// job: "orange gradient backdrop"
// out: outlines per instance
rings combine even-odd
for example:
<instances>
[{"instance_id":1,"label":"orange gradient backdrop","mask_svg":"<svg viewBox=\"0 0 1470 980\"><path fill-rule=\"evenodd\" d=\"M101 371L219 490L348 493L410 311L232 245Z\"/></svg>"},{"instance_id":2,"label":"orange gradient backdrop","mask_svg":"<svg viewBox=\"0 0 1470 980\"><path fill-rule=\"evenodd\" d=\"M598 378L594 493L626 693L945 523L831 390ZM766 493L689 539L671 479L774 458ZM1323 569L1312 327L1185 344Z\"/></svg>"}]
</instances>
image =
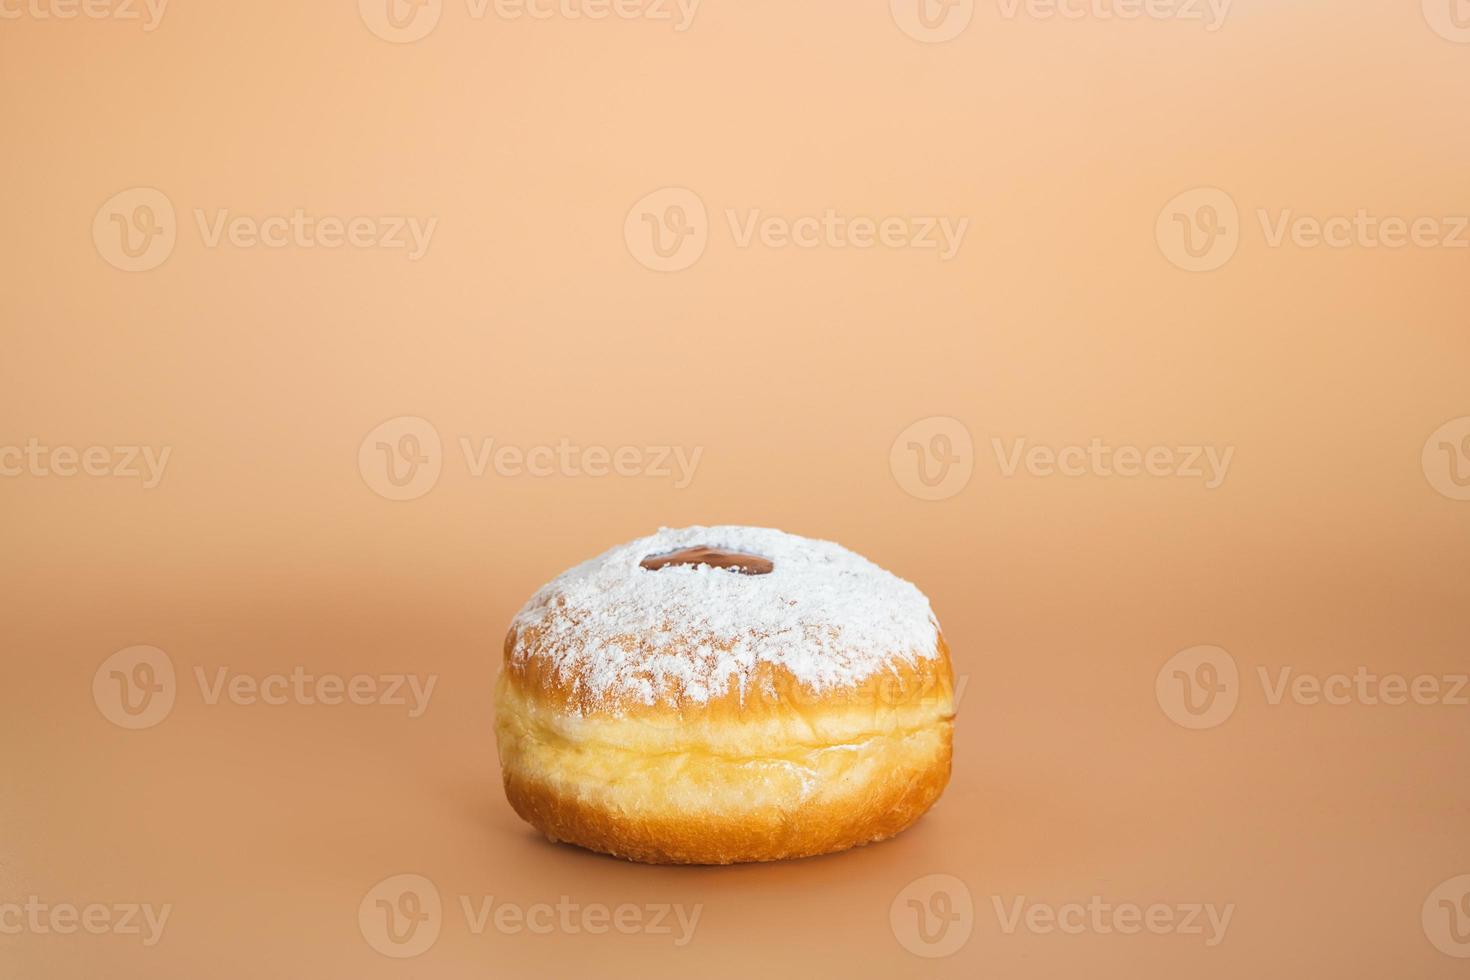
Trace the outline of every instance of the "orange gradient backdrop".
<instances>
[{"instance_id":1,"label":"orange gradient backdrop","mask_svg":"<svg viewBox=\"0 0 1470 980\"><path fill-rule=\"evenodd\" d=\"M648 16L510 16L518 7L353 3L169 3L151 31L147 14L54 18L63 0L25 0L0 19L1 194L8 232L0 238L0 433L4 682L0 695L0 975L30 978L637 976L1031 977L1462 976L1470 911L1452 879L1470 872L1470 709L1447 694L1467 665L1470 422L1467 261L1470 57L1448 3L1260 3L1151 5L1179 16L1108 17L1129 5L929 4L925 20L904 0L704 0L681 31L677 4L619 6ZM512 814L499 787L490 696L506 623L535 588L569 565L658 526L752 523L842 542L925 589L949 638L963 686L951 787L928 817L895 841L819 860L722 869L640 867L544 843ZM436 677L423 714L388 705L210 702L198 678L288 674ZM694 936L470 928L463 906L511 903L700 907ZM358 908L379 881L406 872L429 878L444 903L436 942L411 960L382 955L368 938ZM137 644L161 649L175 672L172 710L144 730L115 724L92 683L105 659ZM1231 907L1220 942L1205 934L1009 925L1012 908L1085 906ZM1166 447L1175 473L1195 446L1230 456L1221 478L1007 467L1013 452ZM1437 702L1383 705L1355 686L1340 705L1271 695L1284 670L1322 680L1359 671L1441 679ZM169 905L160 938L15 925L31 895L50 905ZM1228 656L1230 714L1181 725L1169 658L1205 644ZM1275 230L1358 215L1434 223L1434 243L1388 248L1353 223L1341 248ZM380 453L439 469L415 499L395 500ZM106 475L59 475L56 447L107 447ZM633 475L588 476L586 447L634 447ZM494 450L583 449L538 477ZM126 447L169 453L154 486L125 472ZM805 222L812 245L779 245L781 227L832 210L846 230ZM889 220L896 245L855 246L851 222ZM410 219L428 236L420 256L380 240ZM930 221L963 232L954 249L914 247ZM685 481L659 471L663 446L697 462ZM329 244L356 217L364 244Z\"/></svg>"}]
</instances>

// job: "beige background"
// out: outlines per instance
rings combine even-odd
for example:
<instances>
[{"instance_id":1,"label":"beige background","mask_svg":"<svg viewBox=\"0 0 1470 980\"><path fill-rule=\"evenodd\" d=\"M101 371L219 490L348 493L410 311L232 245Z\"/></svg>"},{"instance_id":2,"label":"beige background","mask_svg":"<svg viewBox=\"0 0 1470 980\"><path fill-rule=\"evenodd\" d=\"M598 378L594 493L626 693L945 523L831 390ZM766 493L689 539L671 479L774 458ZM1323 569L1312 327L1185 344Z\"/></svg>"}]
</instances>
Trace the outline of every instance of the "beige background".
<instances>
[{"instance_id":1,"label":"beige background","mask_svg":"<svg viewBox=\"0 0 1470 980\"><path fill-rule=\"evenodd\" d=\"M653 19L508 19L448 0L421 41L383 40L384 10L347 3L171 3L154 31L122 18L40 19L41 0L0 21L0 194L8 232L0 237L0 445L171 447L162 480L21 471L0 479L5 684L0 695L0 903L172 905L163 937L0 932L0 974L26 978L619 976L1462 977L1450 914L1470 866L1470 706L1271 703L1257 673L1450 675L1465 671L1469 512L1450 464L1470 468L1464 423L1425 448L1442 424L1470 415L1466 248L1272 245L1258 215L1465 216L1470 54L1447 4L1237 1L1216 30L1183 19L1053 18L998 2L929 10L958 35L930 44L903 0L705 0L686 31ZM540 842L510 811L499 788L489 695L504 626L534 588L570 564L665 523L756 523L838 540L921 585L941 617L964 682L952 785L933 813L897 841L815 861L723 869L643 868ZM392 706L206 703L194 671L263 676L300 667L313 673L437 675L422 718ZM969 219L957 256L910 248L740 247L725 214L802 215ZM458 896L512 903L702 904L694 939L679 949L667 935L471 932ZM437 220L428 250L209 246L194 214L406 217ZM1004 474L991 440L1049 445L1234 447L1226 479ZM516 446L676 446L703 452L694 477L471 474L460 439ZM1225 937L1004 929L995 905L1088 903L1234 906ZM359 926L358 905L377 883L400 872L428 876L445 902L439 939L416 959L380 956ZM109 721L93 677L112 654L141 643L163 650L176 672L176 702L157 726L131 731ZM358 450L379 424L408 415L441 437L438 481L417 500L391 501ZM1199 731L1175 723L1167 660L1200 644L1221 647L1238 670L1232 714ZM649 270L634 203L670 186L692 191L706 216L684 212L705 250L682 271ZM953 955L931 960L907 901L936 873L963 883L974 918L947 924ZM1226 193L1211 271L1187 272L1170 200L1200 187ZM141 219L135 187L164 194L151 270L127 272L112 216ZM929 501L902 432L949 436L956 477Z\"/></svg>"}]
</instances>

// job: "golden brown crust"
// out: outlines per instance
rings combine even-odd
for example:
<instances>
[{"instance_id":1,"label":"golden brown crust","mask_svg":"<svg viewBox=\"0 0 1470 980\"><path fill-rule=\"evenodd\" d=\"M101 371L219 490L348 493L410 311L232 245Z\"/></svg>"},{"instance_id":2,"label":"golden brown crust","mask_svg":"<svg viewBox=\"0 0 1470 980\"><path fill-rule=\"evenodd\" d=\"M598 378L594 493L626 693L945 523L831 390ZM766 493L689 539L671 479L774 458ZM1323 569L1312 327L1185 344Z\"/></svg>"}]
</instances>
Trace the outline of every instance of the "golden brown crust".
<instances>
[{"instance_id":1,"label":"golden brown crust","mask_svg":"<svg viewBox=\"0 0 1470 980\"><path fill-rule=\"evenodd\" d=\"M714 723L746 721L840 706L868 706L876 710L927 702L952 702L952 671L949 648L942 634L937 635L936 650L926 657L915 651L889 657L887 669L854 686L821 690L800 682L787 669L769 662L756 663L743 689L732 684L724 693L699 701L692 700L671 689L660 692L652 704L626 698L610 700L587 681L585 666L573 663L558 673L559 651L543 646L533 628L520 635L513 626L504 640L503 668L522 689L530 692L550 710L585 717L615 715L674 725L686 725L703 719ZM519 641L523 656L512 657Z\"/></svg>"},{"instance_id":2,"label":"golden brown crust","mask_svg":"<svg viewBox=\"0 0 1470 980\"><path fill-rule=\"evenodd\" d=\"M646 863L720 865L745 862L762 862L827 854L891 838L914 823L939 798L949 779L951 762L950 733L946 727L941 751L926 768L890 773L888 778L841 799L808 806L793 814L774 807L748 814L632 814L601 806L504 768L505 793L516 813L554 842L566 842L629 860Z\"/></svg>"},{"instance_id":3,"label":"golden brown crust","mask_svg":"<svg viewBox=\"0 0 1470 980\"><path fill-rule=\"evenodd\" d=\"M853 687L819 692L803 686L778 668L762 664L758 683L704 702L664 698L652 705L624 704L614 711L581 698L576 680L556 677L549 657L533 656L512 663L514 633L506 640L507 661L498 686L497 734L506 794L516 812L549 838L642 862L712 864L773 860L829 853L892 837L918 819L945 789L951 766L953 694L949 651L941 635L933 657L893 657L888 671Z\"/></svg>"}]
</instances>

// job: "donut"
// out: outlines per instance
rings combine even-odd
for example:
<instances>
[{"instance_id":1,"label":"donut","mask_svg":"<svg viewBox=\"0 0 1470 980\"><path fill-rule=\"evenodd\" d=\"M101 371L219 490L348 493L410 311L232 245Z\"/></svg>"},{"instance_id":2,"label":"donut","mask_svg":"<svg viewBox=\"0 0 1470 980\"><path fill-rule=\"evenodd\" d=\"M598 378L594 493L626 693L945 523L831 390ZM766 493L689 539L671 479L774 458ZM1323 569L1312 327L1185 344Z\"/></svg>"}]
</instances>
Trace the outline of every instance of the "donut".
<instances>
[{"instance_id":1,"label":"donut","mask_svg":"<svg viewBox=\"0 0 1470 980\"><path fill-rule=\"evenodd\" d=\"M752 526L670 528L612 549L565 572L535 593L508 629L496 692L496 737L505 791L513 811L549 839L643 863L719 865L815 856L890 838L913 824L942 794L951 769L953 678L948 649L927 599L915 586L834 543Z\"/></svg>"}]
</instances>

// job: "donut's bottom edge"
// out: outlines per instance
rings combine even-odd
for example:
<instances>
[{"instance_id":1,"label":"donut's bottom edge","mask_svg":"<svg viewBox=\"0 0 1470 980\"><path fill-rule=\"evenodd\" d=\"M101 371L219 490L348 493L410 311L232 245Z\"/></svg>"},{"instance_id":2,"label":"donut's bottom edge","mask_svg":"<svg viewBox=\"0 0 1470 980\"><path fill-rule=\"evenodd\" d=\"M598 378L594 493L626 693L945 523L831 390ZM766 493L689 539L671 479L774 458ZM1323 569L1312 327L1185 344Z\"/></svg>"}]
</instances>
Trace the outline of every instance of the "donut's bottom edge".
<instances>
[{"instance_id":1,"label":"donut's bottom edge","mask_svg":"<svg viewBox=\"0 0 1470 980\"><path fill-rule=\"evenodd\" d=\"M565 843L635 862L653 864L722 865L792 859L830 854L892 838L914 824L937 800L948 783L951 765L951 733L948 724L933 734L928 758L916 760L912 738L896 740L890 766L827 786L817 799L772 798L736 808L690 811L647 796L632 805L602 798L595 787L586 788L506 767L502 769L505 792L514 811L553 842ZM751 790L758 797L760 786Z\"/></svg>"}]
</instances>

